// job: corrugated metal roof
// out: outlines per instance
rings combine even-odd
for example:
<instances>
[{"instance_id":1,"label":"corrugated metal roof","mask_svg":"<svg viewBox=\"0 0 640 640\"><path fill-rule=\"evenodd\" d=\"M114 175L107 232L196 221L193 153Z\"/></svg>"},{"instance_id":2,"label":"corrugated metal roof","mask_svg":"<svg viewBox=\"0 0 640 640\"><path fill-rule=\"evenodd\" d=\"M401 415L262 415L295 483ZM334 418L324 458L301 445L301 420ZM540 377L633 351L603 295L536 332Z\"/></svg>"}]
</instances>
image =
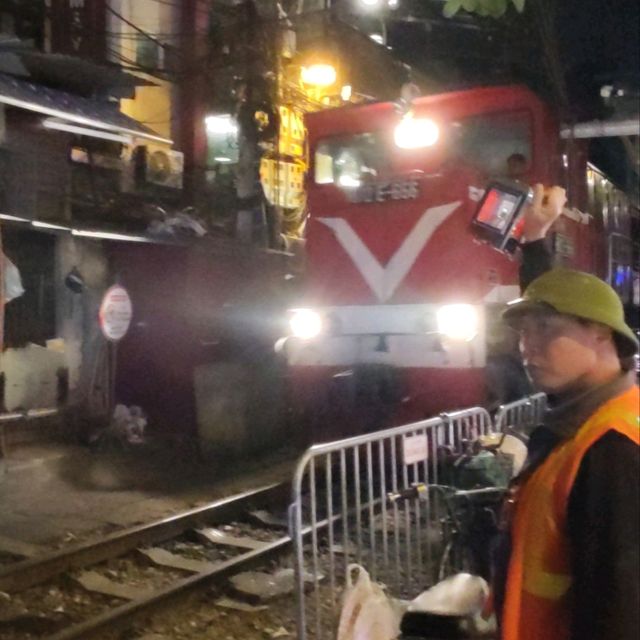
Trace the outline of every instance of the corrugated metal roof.
<instances>
[{"instance_id":1,"label":"corrugated metal roof","mask_svg":"<svg viewBox=\"0 0 640 640\"><path fill-rule=\"evenodd\" d=\"M89 60L61 54L47 54L31 51L25 51L18 54L32 82L80 95L89 97L97 95L121 98L134 98L136 86L158 86L154 82L126 72L121 67L111 64L98 64Z\"/></svg>"},{"instance_id":2,"label":"corrugated metal roof","mask_svg":"<svg viewBox=\"0 0 640 640\"><path fill-rule=\"evenodd\" d=\"M36 84L4 74L0 74L0 103L58 118L69 122L107 131L117 132L170 144L171 140L163 138L136 120L120 112L114 103L93 100Z\"/></svg>"}]
</instances>

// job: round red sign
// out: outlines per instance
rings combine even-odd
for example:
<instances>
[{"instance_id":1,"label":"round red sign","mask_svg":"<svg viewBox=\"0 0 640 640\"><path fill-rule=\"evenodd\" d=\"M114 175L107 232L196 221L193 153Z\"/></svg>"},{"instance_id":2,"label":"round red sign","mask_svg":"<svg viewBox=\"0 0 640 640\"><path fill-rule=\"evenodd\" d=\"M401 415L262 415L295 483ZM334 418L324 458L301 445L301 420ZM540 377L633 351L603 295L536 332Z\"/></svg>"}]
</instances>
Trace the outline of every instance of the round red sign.
<instances>
[{"instance_id":1,"label":"round red sign","mask_svg":"<svg viewBox=\"0 0 640 640\"><path fill-rule=\"evenodd\" d=\"M119 285L114 285L107 290L102 300L99 311L99 323L103 334L108 340L117 341L124 337L128 330L132 316L132 307L131 300L126 289Z\"/></svg>"}]
</instances>

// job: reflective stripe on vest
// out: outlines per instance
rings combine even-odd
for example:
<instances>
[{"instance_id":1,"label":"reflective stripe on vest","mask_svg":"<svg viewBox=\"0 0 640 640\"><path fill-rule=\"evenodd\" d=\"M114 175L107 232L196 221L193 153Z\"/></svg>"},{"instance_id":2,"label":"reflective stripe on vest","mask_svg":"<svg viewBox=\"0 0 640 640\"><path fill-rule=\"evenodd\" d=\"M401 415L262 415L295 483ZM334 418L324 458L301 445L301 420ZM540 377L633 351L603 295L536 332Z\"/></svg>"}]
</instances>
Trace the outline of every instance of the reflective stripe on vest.
<instances>
[{"instance_id":1,"label":"reflective stripe on vest","mask_svg":"<svg viewBox=\"0 0 640 640\"><path fill-rule=\"evenodd\" d=\"M540 598L556 600L562 597L568 590L571 584L572 579L570 574L560 573L554 573L543 570L534 564L526 567L523 574L523 588L529 593Z\"/></svg>"},{"instance_id":2,"label":"reflective stripe on vest","mask_svg":"<svg viewBox=\"0 0 640 640\"><path fill-rule=\"evenodd\" d=\"M569 541L566 532L566 516L567 502L582 460L589 448L609 431L614 430L640 445L639 390L636 386L605 403L579 428L574 437L557 446L521 487L517 501L512 530L513 543L506 588L506 598L503 611L502 640L567 640L570 636L570 611L565 597L571 586Z\"/></svg>"}]
</instances>

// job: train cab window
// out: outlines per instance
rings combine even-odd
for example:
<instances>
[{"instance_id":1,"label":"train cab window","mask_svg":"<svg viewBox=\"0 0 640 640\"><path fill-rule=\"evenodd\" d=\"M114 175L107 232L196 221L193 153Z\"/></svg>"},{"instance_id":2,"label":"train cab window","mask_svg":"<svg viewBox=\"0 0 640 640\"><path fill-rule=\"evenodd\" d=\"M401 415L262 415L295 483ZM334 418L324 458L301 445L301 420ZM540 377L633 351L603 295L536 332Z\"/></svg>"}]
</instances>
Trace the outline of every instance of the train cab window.
<instances>
[{"instance_id":1,"label":"train cab window","mask_svg":"<svg viewBox=\"0 0 640 640\"><path fill-rule=\"evenodd\" d=\"M347 188L360 186L363 182L374 181L388 171L389 162L384 143L379 134L373 133L365 133L346 137L334 138L320 142L316 148L314 159L314 180L316 184L334 184Z\"/></svg>"},{"instance_id":2,"label":"train cab window","mask_svg":"<svg viewBox=\"0 0 640 640\"><path fill-rule=\"evenodd\" d=\"M409 156L412 169L423 169L428 156L431 162L439 163L443 160L455 163L460 160L480 171L487 177L504 177L525 179L531 167L533 149L531 116L528 111L516 111L474 115L448 124L444 128L441 147L444 157L430 150L427 155L414 152L407 154L389 146L389 140L379 131L325 139L319 142L314 152L314 182L319 185L332 184L346 188L353 188L388 177L395 162L394 170L398 171L403 164L403 155ZM517 175L513 175L516 163L518 170Z\"/></svg>"},{"instance_id":3,"label":"train cab window","mask_svg":"<svg viewBox=\"0 0 640 640\"><path fill-rule=\"evenodd\" d=\"M489 177L524 177L531 167L532 149L531 116L527 111L493 113L476 115L451 123L451 150L453 159L462 159ZM519 176L511 175L514 158L523 165Z\"/></svg>"}]
</instances>

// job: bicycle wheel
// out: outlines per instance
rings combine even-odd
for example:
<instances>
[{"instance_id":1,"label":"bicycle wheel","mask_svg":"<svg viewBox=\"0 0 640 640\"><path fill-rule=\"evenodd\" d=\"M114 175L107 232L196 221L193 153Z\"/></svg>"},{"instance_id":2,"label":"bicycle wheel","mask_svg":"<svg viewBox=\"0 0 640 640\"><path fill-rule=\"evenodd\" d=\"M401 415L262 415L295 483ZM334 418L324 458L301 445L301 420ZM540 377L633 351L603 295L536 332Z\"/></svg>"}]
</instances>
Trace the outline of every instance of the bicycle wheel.
<instances>
[{"instance_id":1,"label":"bicycle wheel","mask_svg":"<svg viewBox=\"0 0 640 640\"><path fill-rule=\"evenodd\" d=\"M462 543L458 536L453 536L446 544L443 550L438 567L437 581L439 582L454 574L461 573L474 573L474 561L471 551L468 546Z\"/></svg>"}]
</instances>

